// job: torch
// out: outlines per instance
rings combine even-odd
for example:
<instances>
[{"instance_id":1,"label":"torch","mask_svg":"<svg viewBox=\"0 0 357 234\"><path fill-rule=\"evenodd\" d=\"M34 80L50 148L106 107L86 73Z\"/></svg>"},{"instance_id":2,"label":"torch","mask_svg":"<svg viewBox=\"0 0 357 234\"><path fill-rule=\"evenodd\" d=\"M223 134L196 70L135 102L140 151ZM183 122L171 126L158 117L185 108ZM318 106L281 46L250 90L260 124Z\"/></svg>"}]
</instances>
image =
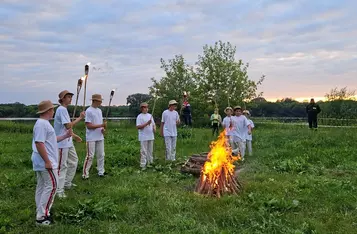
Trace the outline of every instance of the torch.
<instances>
[{"instance_id":1,"label":"torch","mask_svg":"<svg viewBox=\"0 0 357 234\"><path fill-rule=\"evenodd\" d=\"M77 106L78 104L79 94L82 87L83 81L86 78L82 77L79 80L78 78L77 88L77 92L76 101L75 105L72 119L74 120L76 113Z\"/></svg>"},{"instance_id":2,"label":"torch","mask_svg":"<svg viewBox=\"0 0 357 234\"><path fill-rule=\"evenodd\" d=\"M84 79L85 79L84 94L83 109L83 111L85 111L85 107L86 95L86 91L88 76L89 71L89 67L90 63L87 63L85 66L85 74Z\"/></svg>"},{"instance_id":3,"label":"torch","mask_svg":"<svg viewBox=\"0 0 357 234\"><path fill-rule=\"evenodd\" d=\"M106 120L108 120L108 116L110 107L111 105L112 99L114 95L115 89L113 89L110 94L110 98L109 103L107 110L106 116Z\"/></svg>"}]
</instances>

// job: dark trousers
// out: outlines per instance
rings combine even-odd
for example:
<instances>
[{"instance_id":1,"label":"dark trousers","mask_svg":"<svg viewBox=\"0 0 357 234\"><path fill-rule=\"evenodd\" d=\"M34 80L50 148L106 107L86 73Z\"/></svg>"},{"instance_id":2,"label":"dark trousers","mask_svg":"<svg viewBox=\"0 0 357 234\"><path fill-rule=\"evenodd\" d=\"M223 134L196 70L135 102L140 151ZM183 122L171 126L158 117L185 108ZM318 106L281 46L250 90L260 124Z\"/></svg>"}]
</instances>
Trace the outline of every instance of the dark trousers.
<instances>
[{"instance_id":1,"label":"dark trousers","mask_svg":"<svg viewBox=\"0 0 357 234\"><path fill-rule=\"evenodd\" d=\"M191 115L183 115L183 117L185 125L191 126L192 124L192 120Z\"/></svg>"},{"instance_id":2,"label":"dark trousers","mask_svg":"<svg viewBox=\"0 0 357 234\"><path fill-rule=\"evenodd\" d=\"M308 116L308 121L310 130L312 128L317 128L317 116Z\"/></svg>"},{"instance_id":3,"label":"dark trousers","mask_svg":"<svg viewBox=\"0 0 357 234\"><path fill-rule=\"evenodd\" d=\"M217 136L219 132L219 128L218 123L213 123L212 126L212 135L216 134L215 133L215 131Z\"/></svg>"}]
</instances>

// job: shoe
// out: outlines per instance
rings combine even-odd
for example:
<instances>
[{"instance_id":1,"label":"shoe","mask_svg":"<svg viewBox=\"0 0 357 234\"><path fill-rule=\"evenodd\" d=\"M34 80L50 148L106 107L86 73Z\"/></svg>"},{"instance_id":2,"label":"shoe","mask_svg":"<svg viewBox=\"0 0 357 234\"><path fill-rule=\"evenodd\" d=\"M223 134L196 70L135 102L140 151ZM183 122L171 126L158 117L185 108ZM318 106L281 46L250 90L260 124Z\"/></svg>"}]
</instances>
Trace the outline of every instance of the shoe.
<instances>
[{"instance_id":1,"label":"shoe","mask_svg":"<svg viewBox=\"0 0 357 234\"><path fill-rule=\"evenodd\" d=\"M77 187L77 185L72 183L70 186L65 186L63 187L67 190L71 189L75 187Z\"/></svg>"},{"instance_id":2,"label":"shoe","mask_svg":"<svg viewBox=\"0 0 357 234\"><path fill-rule=\"evenodd\" d=\"M142 167L141 170L142 171L146 171L146 167Z\"/></svg>"},{"instance_id":3,"label":"shoe","mask_svg":"<svg viewBox=\"0 0 357 234\"><path fill-rule=\"evenodd\" d=\"M84 180L88 180L89 178L89 176L82 176L83 181Z\"/></svg>"},{"instance_id":4,"label":"shoe","mask_svg":"<svg viewBox=\"0 0 357 234\"><path fill-rule=\"evenodd\" d=\"M57 193L58 198L65 198L68 196L64 193Z\"/></svg>"},{"instance_id":5,"label":"shoe","mask_svg":"<svg viewBox=\"0 0 357 234\"><path fill-rule=\"evenodd\" d=\"M52 222L49 217L45 217L44 219L40 220L36 220L36 225L39 226L49 226L53 223Z\"/></svg>"},{"instance_id":6,"label":"shoe","mask_svg":"<svg viewBox=\"0 0 357 234\"><path fill-rule=\"evenodd\" d=\"M98 176L103 178L104 176L105 178L105 174L98 174Z\"/></svg>"}]
</instances>

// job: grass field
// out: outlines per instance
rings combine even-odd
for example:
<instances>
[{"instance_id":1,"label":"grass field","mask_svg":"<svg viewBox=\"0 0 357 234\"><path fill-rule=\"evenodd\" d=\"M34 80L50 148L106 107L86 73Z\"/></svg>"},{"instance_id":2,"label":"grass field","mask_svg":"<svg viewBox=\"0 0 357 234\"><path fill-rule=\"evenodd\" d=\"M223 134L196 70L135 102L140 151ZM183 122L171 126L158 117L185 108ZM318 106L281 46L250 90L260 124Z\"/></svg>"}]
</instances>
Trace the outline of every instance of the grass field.
<instances>
[{"instance_id":1,"label":"grass field","mask_svg":"<svg viewBox=\"0 0 357 234\"><path fill-rule=\"evenodd\" d=\"M55 199L53 210L56 225L48 228L34 226L35 206L34 195L36 183L31 161L31 131L33 125L0 123L0 233L42 233L46 232L51 233L356 233L357 227L357 135L354 129L324 128L314 132L300 126L268 125L258 125L253 133L254 141L254 156L247 158L238 177L245 189L239 196L226 196L220 199L202 197L194 194L192 190L196 182L194 177L180 173L176 168L184 162L187 155L207 151L209 143L212 139L208 129L194 129L192 138L179 138L177 148L178 160L175 164L165 163L163 139L157 136L155 144L155 167L144 172L139 171L139 144L137 140L137 132L134 127L111 125L106 140L106 170L110 175L105 178L97 177L94 163L89 181L82 181L80 176L85 154L85 143L75 145L80 159L77 175L74 182L79 186L69 192L66 200ZM77 130L84 138L84 128Z\"/></svg>"}]
</instances>

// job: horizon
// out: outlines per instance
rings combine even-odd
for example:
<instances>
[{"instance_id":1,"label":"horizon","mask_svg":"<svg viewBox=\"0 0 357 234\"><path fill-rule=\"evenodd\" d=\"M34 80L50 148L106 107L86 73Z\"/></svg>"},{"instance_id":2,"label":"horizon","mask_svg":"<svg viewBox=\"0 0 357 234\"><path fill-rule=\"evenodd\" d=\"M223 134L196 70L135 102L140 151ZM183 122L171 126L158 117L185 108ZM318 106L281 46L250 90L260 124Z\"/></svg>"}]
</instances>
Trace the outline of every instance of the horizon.
<instances>
[{"instance_id":1,"label":"horizon","mask_svg":"<svg viewBox=\"0 0 357 234\"><path fill-rule=\"evenodd\" d=\"M0 24L0 47L4 55L0 59L0 64L4 67L0 89L0 99L6 103L20 102L27 105L45 100L57 101L58 93L66 89L75 93L77 81L84 73L84 65L91 61L87 91L88 98L94 93L102 94L106 102L112 89L117 88L112 104L126 103L126 96L135 93L148 93L148 87L152 85L150 77L158 79L165 74L160 67L160 59L168 60L181 53L188 64L192 66L202 53L204 44L212 45L217 41L229 42L237 47L236 60L242 59L243 63L249 63L248 73L249 79L256 81L263 75L267 77L258 89L267 100L275 100L287 97L302 101L311 98L320 99L332 89L346 87L350 89L357 87L357 45L355 41L357 34L355 24L357 17L353 9L357 9L357 1L347 0L340 1L326 0L309 1L305 0L290 1L262 0L256 2L225 0L218 4L212 0L199 1L193 2L188 0L146 1L133 2L129 0L100 2L88 2L81 4L69 0L44 2L37 0L27 2L3 0L1 12L5 16ZM83 88L78 103L83 103ZM83 11L92 13L83 15Z\"/></svg>"}]
</instances>

